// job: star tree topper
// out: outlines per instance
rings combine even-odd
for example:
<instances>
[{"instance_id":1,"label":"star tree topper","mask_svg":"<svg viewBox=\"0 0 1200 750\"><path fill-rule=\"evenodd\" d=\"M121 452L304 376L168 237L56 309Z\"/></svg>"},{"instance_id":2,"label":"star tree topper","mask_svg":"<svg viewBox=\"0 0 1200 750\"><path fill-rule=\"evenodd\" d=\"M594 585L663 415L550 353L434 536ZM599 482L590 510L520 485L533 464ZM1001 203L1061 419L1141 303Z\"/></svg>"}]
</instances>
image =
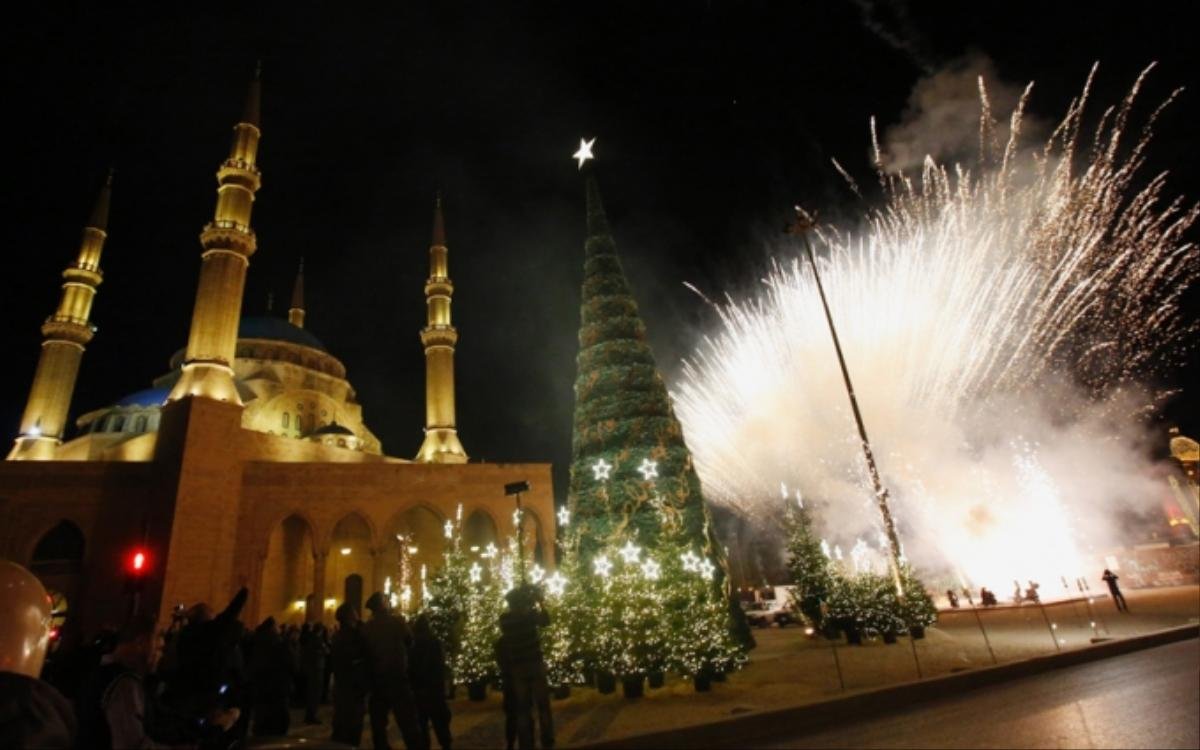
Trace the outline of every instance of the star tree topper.
<instances>
[{"instance_id":1,"label":"star tree topper","mask_svg":"<svg viewBox=\"0 0 1200 750\"><path fill-rule=\"evenodd\" d=\"M589 141L581 138L579 150L571 157L579 161L578 168L581 170L587 161L595 158L592 149L596 139L594 138Z\"/></svg>"}]
</instances>

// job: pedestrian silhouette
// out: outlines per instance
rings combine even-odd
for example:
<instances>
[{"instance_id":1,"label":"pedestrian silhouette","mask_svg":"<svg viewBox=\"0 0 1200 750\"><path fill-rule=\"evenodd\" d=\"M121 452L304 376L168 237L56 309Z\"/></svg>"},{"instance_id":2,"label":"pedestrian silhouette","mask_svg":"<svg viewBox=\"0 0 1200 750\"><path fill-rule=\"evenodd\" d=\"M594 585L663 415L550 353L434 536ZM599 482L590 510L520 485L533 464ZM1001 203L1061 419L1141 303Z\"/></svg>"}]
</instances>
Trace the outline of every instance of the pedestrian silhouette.
<instances>
[{"instance_id":1,"label":"pedestrian silhouette","mask_svg":"<svg viewBox=\"0 0 1200 750\"><path fill-rule=\"evenodd\" d=\"M1119 612L1129 612L1125 598L1122 593L1117 582L1119 577L1107 568L1103 571L1102 578L1108 586L1110 593Z\"/></svg>"},{"instance_id":2,"label":"pedestrian silhouette","mask_svg":"<svg viewBox=\"0 0 1200 750\"><path fill-rule=\"evenodd\" d=\"M415 619L413 645L410 651L410 677L416 701L418 723L425 745L430 747L430 723L442 750L451 750L451 735L450 730L451 714L446 699L446 666L443 646L433 633L428 616L423 614Z\"/></svg>"},{"instance_id":3,"label":"pedestrian silhouette","mask_svg":"<svg viewBox=\"0 0 1200 750\"><path fill-rule=\"evenodd\" d=\"M255 629L252 641L249 674L253 724L252 734L257 737L281 737L287 735L290 723L289 698L294 677L294 665L286 645L281 637L273 617L269 617Z\"/></svg>"},{"instance_id":4,"label":"pedestrian silhouette","mask_svg":"<svg viewBox=\"0 0 1200 750\"><path fill-rule=\"evenodd\" d=\"M355 747L361 743L370 677L367 646L363 635L357 610L350 604L344 603L335 611L339 627L333 638L330 657L333 673L333 723L331 739Z\"/></svg>"},{"instance_id":5,"label":"pedestrian silhouette","mask_svg":"<svg viewBox=\"0 0 1200 750\"><path fill-rule=\"evenodd\" d=\"M367 601L366 608L372 612L371 619L362 625L368 653L371 677L371 690L368 704L375 750L386 750L390 747L387 738L389 715L394 716L406 748L410 750L427 750L417 723L415 700L408 673L408 649L412 641L412 636L404 619L392 613L382 592L375 592Z\"/></svg>"},{"instance_id":6,"label":"pedestrian silhouette","mask_svg":"<svg viewBox=\"0 0 1200 750\"><path fill-rule=\"evenodd\" d=\"M530 750L534 747L533 712L536 707L538 717L537 721L542 748L554 747L554 730L549 698L549 691L539 639L538 629L550 625L549 615L541 606L541 592L537 587L524 585L510 591L506 596L509 609L500 616L502 663L505 663L510 674L517 718L517 739L520 750Z\"/></svg>"}]
</instances>

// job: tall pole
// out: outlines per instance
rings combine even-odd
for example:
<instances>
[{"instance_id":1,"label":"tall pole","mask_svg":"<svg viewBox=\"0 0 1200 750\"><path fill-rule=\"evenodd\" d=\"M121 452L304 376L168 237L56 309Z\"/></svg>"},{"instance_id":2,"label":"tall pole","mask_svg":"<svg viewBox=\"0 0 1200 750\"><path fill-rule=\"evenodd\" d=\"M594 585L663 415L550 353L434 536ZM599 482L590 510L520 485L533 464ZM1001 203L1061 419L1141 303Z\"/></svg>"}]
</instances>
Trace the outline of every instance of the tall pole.
<instances>
[{"instance_id":1,"label":"tall pole","mask_svg":"<svg viewBox=\"0 0 1200 750\"><path fill-rule=\"evenodd\" d=\"M873 454L848 370L808 236L808 232L816 226L815 218L796 205L796 220L785 228L786 233L801 237L808 257L831 336L856 424L866 462L873 484L879 510L890 549L889 562L898 596L904 596L900 565L900 546L888 502L888 493L881 480Z\"/></svg>"}]
</instances>

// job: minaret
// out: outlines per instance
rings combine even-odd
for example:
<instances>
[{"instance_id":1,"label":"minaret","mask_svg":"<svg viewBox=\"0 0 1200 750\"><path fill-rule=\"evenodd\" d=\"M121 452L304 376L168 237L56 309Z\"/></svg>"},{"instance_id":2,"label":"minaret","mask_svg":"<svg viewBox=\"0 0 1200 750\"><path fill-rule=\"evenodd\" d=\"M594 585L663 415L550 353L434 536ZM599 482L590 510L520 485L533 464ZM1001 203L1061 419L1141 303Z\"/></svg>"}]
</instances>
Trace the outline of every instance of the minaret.
<instances>
[{"instance_id":1,"label":"minaret","mask_svg":"<svg viewBox=\"0 0 1200 750\"><path fill-rule=\"evenodd\" d=\"M113 176L111 170L83 231L77 261L65 269L62 275L65 280L57 311L41 326L44 341L15 445L8 456L8 460L49 460L54 458L56 447L62 443L70 405L85 345L92 339L95 331L89 321L94 295L103 278L99 265L106 237Z\"/></svg>"},{"instance_id":2,"label":"minaret","mask_svg":"<svg viewBox=\"0 0 1200 750\"><path fill-rule=\"evenodd\" d=\"M430 249L430 275L425 286L427 309L427 325L420 333L426 360L426 420L425 437L417 457L417 461L437 463L466 463L467 456L457 436L455 410L454 371L454 349L459 336L451 323L451 301L453 286L448 274L448 256L440 194L435 203L432 241Z\"/></svg>"},{"instance_id":3,"label":"minaret","mask_svg":"<svg viewBox=\"0 0 1200 750\"><path fill-rule=\"evenodd\" d=\"M250 257L256 250L256 237L250 225L251 211L261 180L256 158L260 135L260 70L256 70L255 77L250 86L243 115L236 125L230 154L217 171L218 198L213 221L205 226L200 236L203 249L201 271L181 377L168 398L169 402L193 396L241 404L233 379L233 366L245 279Z\"/></svg>"},{"instance_id":4,"label":"minaret","mask_svg":"<svg viewBox=\"0 0 1200 750\"><path fill-rule=\"evenodd\" d=\"M290 307L288 311L288 319L291 324L299 328L303 328L305 316L304 295L304 261L301 257L293 289Z\"/></svg>"}]
</instances>

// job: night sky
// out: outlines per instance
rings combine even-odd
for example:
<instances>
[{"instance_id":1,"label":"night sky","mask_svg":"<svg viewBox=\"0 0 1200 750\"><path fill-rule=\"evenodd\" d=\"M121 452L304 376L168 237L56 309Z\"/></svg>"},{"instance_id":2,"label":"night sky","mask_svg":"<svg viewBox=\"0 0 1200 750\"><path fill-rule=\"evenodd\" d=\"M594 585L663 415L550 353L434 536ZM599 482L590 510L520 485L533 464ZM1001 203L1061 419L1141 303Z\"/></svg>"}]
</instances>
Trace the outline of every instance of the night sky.
<instances>
[{"instance_id":1,"label":"night sky","mask_svg":"<svg viewBox=\"0 0 1200 750\"><path fill-rule=\"evenodd\" d=\"M74 258L80 229L108 166L117 168L103 283L92 316L99 330L85 356L71 418L149 385L186 340L200 261L199 230L213 215L216 167L225 156L256 59L263 60L263 138L258 160L265 180L252 217L260 248L251 261L242 313L264 314L269 291L283 317L298 259L306 258L308 326L346 365L370 425L389 455L411 457L422 442L424 365L420 344L432 201L438 189L445 200L458 346L458 416L461 440L474 460L553 461L561 498L569 454L584 222L582 182L570 157L582 135L595 136L598 171L617 242L668 381L711 314L681 282L689 280L708 293L747 290L759 277L790 206L798 200L837 220L862 212L829 161L833 156L869 186L868 118L894 124L918 79L968 54L987 56L1002 81L1015 86L1037 80L1031 110L1047 119L1060 115L1099 59L1096 102L1116 102L1148 61L1161 61L1142 99L1143 111L1180 85L1190 88L1162 120L1147 172L1170 168L1169 194L1200 197L1200 166L1194 134L1200 112L1194 32L1174 4L1098 7L1061 3L948 3L926 8L888 3L389 3L387 10L354 14L335 4L248 14L208 3L194 13L146 4L139 11L24 4L6 19L2 56L7 146L0 193L6 235L0 348L6 355L0 423L14 435L37 357L40 324L56 305L62 268ZM1163 419L1200 432L1194 395L1172 401ZM1173 382L1200 382L1196 359Z\"/></svg>"}]
</instances>

